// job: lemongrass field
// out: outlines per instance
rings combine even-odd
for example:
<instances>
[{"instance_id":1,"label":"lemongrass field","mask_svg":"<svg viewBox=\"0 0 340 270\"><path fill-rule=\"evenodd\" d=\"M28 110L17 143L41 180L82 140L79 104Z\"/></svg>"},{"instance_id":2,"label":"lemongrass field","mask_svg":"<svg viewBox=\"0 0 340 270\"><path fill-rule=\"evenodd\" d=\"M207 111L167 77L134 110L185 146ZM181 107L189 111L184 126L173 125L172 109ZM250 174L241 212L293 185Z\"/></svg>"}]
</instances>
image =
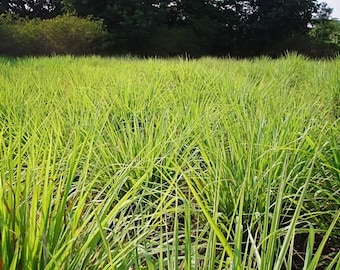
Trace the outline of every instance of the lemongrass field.
<instances>
[{"instance_id":1,"label":"lemongrass field","mask_svg":"<svg viewBox=\"0 0 340 270\"><path fill-rule=\"evenodd\" d=\"M222 269L259 269L263 270L296 269L340 269L340 58L329 60L309 60L297 55L289 55L279 59L262 58L246 60L202 58L198 60L168 59L102 58L98 57L0 58L0 270L15 269Z\"/></svg>"}]
</instances>

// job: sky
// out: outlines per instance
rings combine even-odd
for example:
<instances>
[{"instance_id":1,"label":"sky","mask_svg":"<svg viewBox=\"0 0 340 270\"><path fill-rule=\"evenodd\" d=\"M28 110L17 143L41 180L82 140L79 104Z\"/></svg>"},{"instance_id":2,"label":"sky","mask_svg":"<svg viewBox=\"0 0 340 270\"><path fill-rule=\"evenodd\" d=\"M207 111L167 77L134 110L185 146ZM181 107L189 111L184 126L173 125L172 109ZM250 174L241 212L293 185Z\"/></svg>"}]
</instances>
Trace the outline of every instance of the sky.
<instances>
[{"instance_id":1,"label":"sky","mask_svg":"<svg viewBox=\"0 0 340 270\"><path fill-rule=\"evenodd\" d=\"M319 0L319 2L326 2L332 9L333 7L333 14L332 12L331 17L336 18L338 18L340 21L340 0Z\"/></svg>"}]
</instances>

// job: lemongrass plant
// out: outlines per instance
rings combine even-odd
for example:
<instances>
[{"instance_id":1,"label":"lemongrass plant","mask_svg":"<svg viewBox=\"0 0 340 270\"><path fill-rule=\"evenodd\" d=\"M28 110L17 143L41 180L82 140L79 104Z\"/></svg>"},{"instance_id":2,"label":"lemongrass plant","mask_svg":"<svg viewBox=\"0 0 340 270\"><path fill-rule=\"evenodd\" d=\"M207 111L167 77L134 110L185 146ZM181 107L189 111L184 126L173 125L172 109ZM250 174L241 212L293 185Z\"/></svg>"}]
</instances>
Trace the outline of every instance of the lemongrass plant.
<instances>
[{"instance_id":1,"label":"lemongrass plant","mask_svg":"<svg viewBox=\"0 0 340 270\"><path fill-rule=\"evenodd\" d=\"M207 58L189 61L181 59L174 60L90 57L86 58L60 57L42 58L0 59L0 269L278 269L340 269L340 216L339 94L340 59L313 61L294 54L277 60L265 58L242 60Z\"/></svg>"}]
</instances>

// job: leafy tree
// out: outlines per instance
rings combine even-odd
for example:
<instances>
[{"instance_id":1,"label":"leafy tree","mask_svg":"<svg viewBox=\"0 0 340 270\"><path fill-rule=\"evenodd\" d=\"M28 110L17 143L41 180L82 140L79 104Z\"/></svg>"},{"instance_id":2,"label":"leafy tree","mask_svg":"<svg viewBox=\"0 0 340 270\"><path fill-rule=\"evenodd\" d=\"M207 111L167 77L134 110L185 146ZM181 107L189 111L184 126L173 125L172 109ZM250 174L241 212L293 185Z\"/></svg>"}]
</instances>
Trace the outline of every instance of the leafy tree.
<instances>
[{"instance_id":1,"label":"leafy tree","mask_svg":"<svg viewBox=\"0 0 340 270\"><path fill-rule=\"evenodd\" d=\"M330 19L331 14L333 10L324 2L317 4L316 12L313 15L313 19L310 30L308 35L311 41L323 47L329 51L339 52L340 48L340 21L334 19ZM335 53L330 53L331 56Z\"/></svg>"},{"instance_id":2,"label":"leafy tree","mask_svg":"<svg viewBox=\"0 0 340 270\"><path fill-rule=\"evenodd\" d=\"M195 48L196 53L199 47L202 54L218 54L229 53L243 55L252 55L264 53L278 44L290 39L297 35L305 35L309 30L307 26L312 22L313 15L318 14L319 18L326 18L330 11L325 4L317 4L317 0L103 0L99 1L95 0L2 0L0 4L0 13L6 12L15 13L22 17L35 18L50 18L61 12L62 5L65 12L75 12L80 16L85 17L89 15L103 20L111 36L114 52L122 52L143 53L148 50L153 50L149 45L158 46L152 39L157 39L157 34L162 35L158 40L165 40L166 33L173 35L174 40L178 40L178 45L185 42L200 43L193 46L176 46L180 48ZM185 37L185 33L190 33L191 39Z\"/></svg>"},{"instance_id":3,"label":"leafy tree","mask_svg":"<svg viewBox=\"0 0 340 270\"><path fill-rule=\"evenodd\" d=\"M237 10L240 22L239 29L241 35L237 37L239 46L243 52L245 51L251 55L263 53L277 44L298 34L305 33L308 31L308 25L311 21L313 12L315 12L316 4L316 0L250 0L248 1L242 1L242 5Z\"/></svg>"},{"instance_id":4,"label":"leafy tree","mask_svg":"<svg viewBox=\"0 0 340 270\"><path fill-rule=\"evenodd\" d=\"M313 15L314 18L313 19L314 22L320 22L329 20L332 12L333 12L333 9L329 7L327 3L323 2L322 2L318 4L317 4L315 13Z\"/></svg>"},{"instance_id":5,"label":"leafy tree","mask_svg":"<svg viewBox=\"0 0 340 270\"><path fill-rule=\"evenodd\" d=\"M93 15L95 17L101 18L107 26L108 31L111 33L115 44L114 48L117 50L133 52L140 51L145 47L148 39L156 28L160 26L162 14L158 1L146 0L142 1L130 0L117 0L113 1L109 0L104 0L99 2L96 0L64 0L63 2L67 11L75 12L81 16Z\"/></svg>"},{"instance_id":6,"label":"leafy tree","mask_svg":"<svg viewBox=\"0 0 340 270\"><path fill-rule=\"evenodd\" d=\"M163 1L163 6L166 16L165 25L171 28L181 29L181 31L173 31L170 29L165 31L169 33L185 33L187 30L189 36L195 35L195 38L192 38L192 42L196 43L195 48L201 48L201 53L214 55L218 54L222 54L232 49L234 40L233 36L235 31L232 26L239 21L233 10L224 7L224 1L218 0L212 0L208 1L204 0L178 0L169 2Z\"/></svg>"},{"instance_id":7,"label":"leafy tree","mask_svg":"<svg viewBox=\"0 0 340 270\"><path fill-rule=\"evenodd\" d=\"M207 36L213 47L220 53L221 49L227 51L237 53L241 55L251 55L263 53L286 40L291 38L298 34L305 34L308 30L308 24L312 22L312 18L318 7L316 0L208 0L175 0L167 7L169 19L168 21L173 25L190 25L196 33L200 33L202 37Z\"/></svg>"},{"instance_id":8,"label":"leafy tree","mask_svg":"<svg viewBox=\"0 0 340 270\"><path fill-rule=\"evenodd\" d=\"M316 24L310 31L309 34L315 41L320 42L331 44L333 44L339 47L340 49L340 21L338 21L333 19L331 20L326 20L321 23Z\"/></svg>"},{"instance_id":9,"label":"leafy tree","mask_svg":"<svg viewBox=\"0 0 340 270\"><path fill-rule=\"evenodd\" d=\"M60 14L61 8L62 7L61 0L0 0L0 14L7 13L18 15L20 17L25 17L30 19L37 18L51 18L56 16Z\"/></svg>"}]
</instances>

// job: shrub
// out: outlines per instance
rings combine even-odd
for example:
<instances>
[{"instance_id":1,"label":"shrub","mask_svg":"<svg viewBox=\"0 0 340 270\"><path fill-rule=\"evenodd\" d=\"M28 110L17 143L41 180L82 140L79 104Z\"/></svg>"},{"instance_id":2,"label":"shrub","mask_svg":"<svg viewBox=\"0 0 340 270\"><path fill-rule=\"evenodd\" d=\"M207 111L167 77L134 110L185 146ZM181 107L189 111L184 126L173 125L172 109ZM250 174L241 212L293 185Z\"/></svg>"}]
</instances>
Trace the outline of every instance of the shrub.
<instances>
[{"instance_id":1,"label":"shrub","mask_svg":"<svg viewBox=\"0 0 340 270\"><path fill-rule=\"evenodd\" d=\"M45 49L49 52L60 54L86 54L98 52L101 48L103 42L107 34L103 28L102 21L95 21L90 18L80 18L70 15L64 15L51 20L42 21L42 37L46 45Z\"/></svg>"},{"instance_id":2,"label":"shrub","mask_svg":"<svg viewBox=\"0 0 340 270\"><path fill-rule=\"evenodd\" d=\"M46 20L36 19L31 20L25 19L14 18L7 15L2 17L0 21L0 34L4 42L0 45L0 53L11 55L41 55L64 54L72 54L77 55L98 53L103 49L103 45L107 35L102 22L91 18L81 18L71 15L64 15L51 19Z\"/></svg>"}]
</instances>

